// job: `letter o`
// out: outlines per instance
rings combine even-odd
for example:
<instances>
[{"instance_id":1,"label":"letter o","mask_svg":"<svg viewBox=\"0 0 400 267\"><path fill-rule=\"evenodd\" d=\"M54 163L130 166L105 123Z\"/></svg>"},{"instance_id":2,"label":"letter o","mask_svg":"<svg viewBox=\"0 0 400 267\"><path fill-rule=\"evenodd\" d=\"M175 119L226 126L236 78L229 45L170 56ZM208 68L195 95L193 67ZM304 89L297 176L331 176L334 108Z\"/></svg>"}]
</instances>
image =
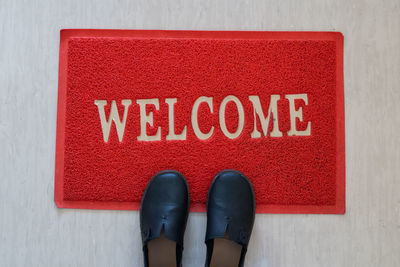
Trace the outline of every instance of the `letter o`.
<instances>
[{"instance_id":1,"label":"letter o","mask_svg":"<svg viewBox=\"0 0 400 267\"><path fill-rule=\"evenodd\" d=\"M225 136L231 139L234 139L238 137L242 133L244 126L244 111L243 106L239 99L232 95L228 95L230 96L225 97L221 103L219 113L219 120L221 129ZM234 133L230 133L227 128L226 126L225 115L226 105L231 101L233 101L236 105L238 113L238 125L237 129Z\"/></svg>"}]
</instances>

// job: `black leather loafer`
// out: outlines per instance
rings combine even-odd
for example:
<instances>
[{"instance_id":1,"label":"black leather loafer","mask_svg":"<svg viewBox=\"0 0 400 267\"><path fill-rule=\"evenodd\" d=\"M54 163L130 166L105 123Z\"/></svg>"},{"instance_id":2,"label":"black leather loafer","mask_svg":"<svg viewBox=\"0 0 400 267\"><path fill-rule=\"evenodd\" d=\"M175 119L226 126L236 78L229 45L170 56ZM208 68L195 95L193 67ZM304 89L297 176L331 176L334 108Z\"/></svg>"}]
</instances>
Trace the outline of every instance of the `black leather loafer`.
<instances>
[{"instance_id":1,"label":"black leather loafer","mask_svg":"<svg viewBox=\"0 0 400 267\"><path fill-rule=\"evenodd\" d=\"M144 256L144 267L160 266L177 267L182 266L182 258L184 234L188 217L189 207L189 191L187 182L183 175L176 171L168 170L156 174L149 182L142 197L140 213L140 224Z\"/></svg>"},{"instance_id":2,"label":"black leather loafer","mask_svg":"<svg viewBox=\"0 0 400 267\"><path fill-rule=\"evenodd\" d=\"M207 203L207 221L206 242L207 248L206 267L241 267L243 266L246 253L255 218L255 197L253 188L250 182L245 175L235 170L224 170L215 177L209 189Z\"/></svg>"}]
</instances>

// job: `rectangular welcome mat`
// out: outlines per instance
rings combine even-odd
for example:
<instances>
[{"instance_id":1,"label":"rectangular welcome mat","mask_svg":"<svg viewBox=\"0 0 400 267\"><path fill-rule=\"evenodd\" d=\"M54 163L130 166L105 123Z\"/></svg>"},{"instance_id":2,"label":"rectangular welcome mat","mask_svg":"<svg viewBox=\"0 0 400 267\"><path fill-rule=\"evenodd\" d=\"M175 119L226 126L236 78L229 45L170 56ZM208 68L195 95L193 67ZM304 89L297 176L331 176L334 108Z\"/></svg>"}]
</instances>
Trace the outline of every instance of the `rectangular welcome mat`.
<instances>
[{"instance_id":1,"label":"rectangular welcome mat","mask_svg":"<svg viewBox=\"0 0 400 267\"><path fill-rule=\"evenodd\" d=\"M241 171L251 180L256 193L257 213L345 213L345 139L343 73L343 35L336 32L237 32L181 31L101 30L61 30L58 112L55 179L55 203L62 208L119 209L138 209L143 191L152 176L163 169L173 169L182 173L189 182L192 211L204 211L208 188L214 176L223 169L235 169Z\"/></svg>"}]
</instances>

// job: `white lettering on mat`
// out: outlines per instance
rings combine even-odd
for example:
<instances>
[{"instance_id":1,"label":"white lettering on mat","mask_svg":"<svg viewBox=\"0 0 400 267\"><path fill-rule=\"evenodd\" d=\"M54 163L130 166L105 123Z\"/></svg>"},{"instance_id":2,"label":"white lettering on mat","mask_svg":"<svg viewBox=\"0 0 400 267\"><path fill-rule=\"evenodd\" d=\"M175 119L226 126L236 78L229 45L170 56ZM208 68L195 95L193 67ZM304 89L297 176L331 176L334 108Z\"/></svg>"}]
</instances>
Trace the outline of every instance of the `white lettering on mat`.
<instances>
[{"instance_id":1,"label":"white lettering on mat","mask_svg":"<svg viewBox=\"0 0 400 267\"><path fill-rule=\"evenodd\" d=\"M104 106L108 104L106 100L95 100L94 102L98 109L103 135L104 142L108 142L109 135L112 121L115 123L117 131L119 142L122 142L128 113L128 108L132 102L130 99L126 99L121 101L121 102L124 107L124 112L122 122L120 120L117 107L115 99L112 101L110 113L108 121L105 116Z\"/></svg>"},{"instance_id":2,"label":"white lettering on mat","mask_svg":"<svg viewBox=\"0 0 400 267\"><path fill-rule=\"evenodd\" d=\"M295 101L296 99L300 99L304 101L306 105L308 105L308 101L307 94L294 94L292 95L288 95L284 96L289 100L290 114L290 119L291 129L287 132L288 136L310 136L311 134L311 122L309 122L308 121L306 130L302 131L297 130L296 125L296 119L298 118L301 123L303 120L302 106L297 111L295 108Z\"/></svg>"},{"instance_id":3,"label":"white lettering on mat","mask_svg":"<svg viewBox=\"0 0 400 267\"><path fill-rule=\"evenodd\" d=\"M197 99L194 103L192 109L191 117L192 127L196 136L201 140L205 140L211 137L213 133L214 129L213 125L208 133L202 133L200 129L198 123L198 109L201 103L207 103L209 107L211 113L213 113L213 99L212 97L208 97L202 96Z\"/></svg>"},{"instance_id":4,"label":"white lettering on mat","mask_svg":"<svg viewBox=\"0 0 400 267\"><path fill-rule=\"evenodd\" d=\"M238 137L241 133L243 129L244 125L244 111L243 106L239 99L236 97L231 95L224 98L220 106L219 115L219 120L221 129L225 136L231 139L234 139ZM230 133L227 128L226 125L225 116L226 106L228 102L229 102L232 101L236 106L238 113L238 125L237 129L234 133Z\"/></svg>"},{"instance_id":5,"label":"white lettering on mat","mask_svg":"<svg viewBox=\"0 0 400 267\"><path fill-rule=\"evenodd\" d=\"M271 137L275 138L284 136L279 128L278 101L281 99L279 94L272 94L265 103L266 105L269 101L268 110L262 108L263 104L259 96L251 95L248 98L252 105L253 111L253 131L249 134L251 138ZM237 96L229 95L224 98L220 104L219 111L219 126L224 136L230 139L237 139L243 132L245 124L245 111L241 100ZM108 142L112 122L115 122L119 142L122 142L128 115L129 106L133 103L131 99L125 99L120 102L124 107L124 112L121 122L116 102L112 99L110 113L107 120L104 108L107 104L107 100L95 100L94 103L98 108L99 115L104 143ZM138 141L160 141L162 137L161 132L161 126L158 126L154 135L147 135L147 126L154 127L154 116L153 112L146 112L146 107L152 105L158 112L160 109L159 98L153 98L151 99L137 99L136 102L139 106L140 134L137 138ZM307 121L307 126L305 130L299 130L296 126L296 121L303 122L303 106L296 109L295 100L300 100L304 102L304 107L308 105L308 98L307 94L287 94L285 97L289 103L290 129L286 134L290 137L293 136L311 136L311 121ZM201 140L208 140L213 134L216 127L212 125L208 132L203 132L200 128L198 118L198 111L201 104L206 104L211 115L214 111L214 97L200 96L193 103L191 115L191 126L196 137ZM181 141L187 139L187 125L184 126L180 133L177 133L175 129L175 105L179 103L177 98L166 98L165 102L168 106L168 133L164 140L173 141ZM226 107L231 101L236 107L236 111L238 115L238 124L235 132L230 132L226 125ZM262 133L257 129L258 120L261 126ZM272 119L272 129L268 134L269 126Z\"/></svg>"},{"instance_id":6,"label":"white lettering on mat","mask_svg":"<svg viewBox=\"0 0 400 267\"><path fill-rule=\"evenodd\" d=\"M268 112L265 118L264 115L259 98L258 96L249 96L249 100L253 103L254 123L254 129L250 136L253 138L261 138L261 133L257 129L257 115L259 118L260 122L264 136L268 136L267 135L269 124L271 117L271 113L273 118L273 129L270 134L271 137L282 137L282 132L279 131L279 125L278 112L277 103L280 98L280 95L271 95Z\"/></svg>"}]
</instances>

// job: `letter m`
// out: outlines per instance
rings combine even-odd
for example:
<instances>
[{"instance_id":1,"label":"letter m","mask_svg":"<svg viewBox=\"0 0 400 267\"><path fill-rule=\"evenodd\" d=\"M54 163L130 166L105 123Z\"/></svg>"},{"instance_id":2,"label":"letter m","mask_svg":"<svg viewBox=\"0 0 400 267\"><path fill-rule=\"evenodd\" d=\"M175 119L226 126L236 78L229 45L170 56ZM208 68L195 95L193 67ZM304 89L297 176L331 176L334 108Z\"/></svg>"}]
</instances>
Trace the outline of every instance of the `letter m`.
<instances>
[{"instance_id":1,"label":"letter m","mask_svg":"<svg viewBox=\"0 0 400 267\"><path fill-rule=\"evenodd\" d=\"M268 132L269 124L272 116L273 123L273 127L270 133L270 137L282 137L282 132L280 132L279 128L278 113L277 102L280 98L280 95L271 95L267 116L265 116L258 96L249 96L249 100L253 103L254 117L254 129L250 136L253 138L261 138L261 133L257 129L257 115L259 118L260 122L264 136L267 136Z\"/></svg>"},{"instance_id":2,"label":"letter m","mask_svg":"<svg viewBox=\"0 0 400 267\"><path fill-rule=\"evenodd\" d=\"M124 112L122 122L121 122L118 111L117 105L115 100L112 101L111 106L110 113L107 121L104 108L107 104L107 100L95 100L94 103L98 108L99 115L100 119L104 142L108 142L112 121L114 121L116 128L119 142L122 142L123 137L125 128L128 111L129 106L131 105L132 101L128 99L127 99L120 101L124 107Z\"/></svg>"}]
</instances>

